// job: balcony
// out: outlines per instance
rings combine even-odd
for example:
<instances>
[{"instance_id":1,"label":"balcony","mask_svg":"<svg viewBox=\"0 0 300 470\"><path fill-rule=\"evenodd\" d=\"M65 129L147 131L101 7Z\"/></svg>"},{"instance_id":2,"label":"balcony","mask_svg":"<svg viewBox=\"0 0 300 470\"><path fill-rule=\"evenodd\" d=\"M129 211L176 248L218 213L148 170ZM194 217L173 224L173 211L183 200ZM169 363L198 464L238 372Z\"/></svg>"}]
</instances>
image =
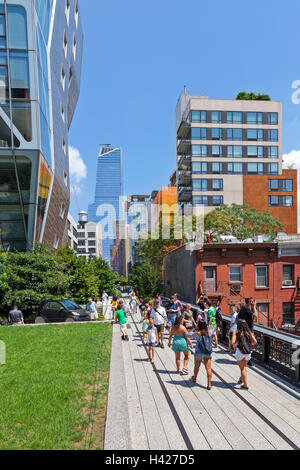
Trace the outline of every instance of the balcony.
<instances>
[{"instance_id":1,"label":"balcony","mask_svg":"<svg viewBox=\"0 0 300 470\"><path fill-rule=\"evenodd\" d=\"M182 138L187 138L190 134L190 124L188 120L183 120L180 125L177 132L177 136L179 139Z\"/></svg>"},{"instance_id":2,"label":"balcony","mask_svg":"<svg viewBox=\"0 0 300 470\"><path fill-rule=\"evenodd\" d=\"M185 187L179 187L178 196L178 201L180 202L191 201L192 197L192 188L191 186L187 186Z\"/></svg>"},{"instance_id":3,"label":"balcony","mask_svg":"<svg viewBox=\"0 0 300 470\"><path fill-rule=\"evenodd\" d=\"M190 185L192 176L191 173L191 171L180 171L178 174L178 185L182 186L186 186Z\"/></svg>"},{"instance_id":4,"label":"balcony","mask_svg":"<svg viewBox=\"0 0 300 470\"><path fill-rule=\"evenodd\" d=\"M178 170L190 170L191 166L191 160L192 162L191 156L187 155L183 155L185 156L180 156L178 160Z\"/></svg>"},{"instance_id":5,"label":"balcony","mask_svg":"<svg viewBox=\"0 0 300 470\"><path fill-rule=\"evenodd\" d=\"M181 139L177 141L177 153L180 154L188 154L190 150L191 145L191 141L188 139Z\"/></svg>"}]
</instances>

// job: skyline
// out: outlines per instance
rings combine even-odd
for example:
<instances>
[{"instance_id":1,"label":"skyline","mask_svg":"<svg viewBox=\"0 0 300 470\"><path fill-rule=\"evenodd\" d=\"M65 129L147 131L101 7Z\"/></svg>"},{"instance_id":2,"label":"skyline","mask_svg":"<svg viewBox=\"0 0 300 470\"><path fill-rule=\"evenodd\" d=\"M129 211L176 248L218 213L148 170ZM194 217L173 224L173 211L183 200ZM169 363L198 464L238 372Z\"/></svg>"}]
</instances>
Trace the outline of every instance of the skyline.
<instances>
[{"instance_id":1,"label":"skyline","mask_svg":"<svg viewBox=\"0 0 300 470\"><path fill-rule=\"evenodd\" d=\"M120 0L106 5L86 0L80 4L84 35L83 75L80 99L71 130L69 144L75 149L71 153L77 164L70 165L74 173L77 167L77 178L72 180L81 190L79 197L81 210L85 210L92 201L95 184L94 178L100 142L107 142L122 147L124 152L125 184L125 194L145 194L168 184L169 177L175 168L175 124L174 113L177 100L185 84L189 94L207 94L209 98L233 99L240 90L269 93L272 100L283 101L283 154L299 150L300 107L292 103L292 83L298 79L296 35L297 28L295 11L300 7L292 0L284 11L279 2L267 1L262 5L256 0L251 5L252 13L249 19L242 10L236 12L234 0L227 2L226 6L217 1L218 8L191 0L185 10L179 1L165 1L162 6L158 1L142 6L135 0L126 3L126 7ZM73 194L70 212L76 216L77 210ZM255 16L258 34L252 34L251 25ZM98 45L98 57L93 51L96 36ZM100 16L102 20L95 36L95 29ZM209 19L213 17L213 29ZM298 153L294 153L294 160L298 158ZM164 36L167 25L168 37ZM228 21L223 23L225 13ZM201 36L209 39L203 42ZM233 14L228 16L229 9Z\"/></svg>"}]
</instances>

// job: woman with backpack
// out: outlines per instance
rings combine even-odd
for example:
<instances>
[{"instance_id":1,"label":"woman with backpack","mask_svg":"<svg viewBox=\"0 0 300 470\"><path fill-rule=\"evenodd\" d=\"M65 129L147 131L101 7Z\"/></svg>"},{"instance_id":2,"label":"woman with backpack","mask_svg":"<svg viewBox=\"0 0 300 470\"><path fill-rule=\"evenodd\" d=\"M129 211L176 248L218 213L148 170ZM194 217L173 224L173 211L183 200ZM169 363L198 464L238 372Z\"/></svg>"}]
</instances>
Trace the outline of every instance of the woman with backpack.
<instances>
[{"instance_id":1,"label":"woman with backpack","mask_svg":"<svg viewBox=\"0 0 300 470\"><path fill-rule=\"evenodd\" d=\"M195 349L194 374L191 379L195 384L196 382L200 367L202 362L204 362L207 374L207 390L211 390L211 386L212 374L211 364L213 345L212 332L205 321L199 321L197 325L197 329L195 331L195 337L197 341Z\"/></svg>"},{"instance_id":2,"label":"woman with backpack","mask_svg":"<svg viewBox=\"0 0 300 470\"><path fill-rule=\"evenodd\" d=\"M247 375L247 365L251 358L251 354L253 349L257 342L254 333L250 329L246 321L237 319L237 330L233 333L232 342L234 345L236 342L236 359L238 363L241 373L239 381L242 389L248 390Z\"/></svg>"}]
</instances>

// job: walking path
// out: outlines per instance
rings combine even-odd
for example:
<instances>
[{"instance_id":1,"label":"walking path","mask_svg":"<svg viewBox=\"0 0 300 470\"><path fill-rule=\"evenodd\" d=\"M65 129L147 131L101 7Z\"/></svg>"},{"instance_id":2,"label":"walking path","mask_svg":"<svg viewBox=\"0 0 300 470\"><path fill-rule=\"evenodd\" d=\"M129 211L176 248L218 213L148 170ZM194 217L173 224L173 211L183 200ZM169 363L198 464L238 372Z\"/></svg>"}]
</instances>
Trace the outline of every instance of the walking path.
<instances>
[{"instance_id":1,"label":"walking path","mask_svg":"<svg viewBox=\"0 0 300 470\"><path fill-rule=\"evenodd\" d=\"M248 368L248 377L249 391L241 390L237 383L239 376L239 370L234 356L227 353L222 347L213 354L213 370L212 391L207 391L206 374L204 368L200 371L197 384L193 384L190 378L193 371L194 361L192 355L189 365L190 376L181 376L176 373L174 354L165 342L165 349L156 348L154 368L150 363L141 339L140 314L129 317L128 329L130 342L122 342L119 325L114 325L105 440L105 450L172 450L267 449L300 449L300 390L260 367Z\"/></svg>"}]
</instances>

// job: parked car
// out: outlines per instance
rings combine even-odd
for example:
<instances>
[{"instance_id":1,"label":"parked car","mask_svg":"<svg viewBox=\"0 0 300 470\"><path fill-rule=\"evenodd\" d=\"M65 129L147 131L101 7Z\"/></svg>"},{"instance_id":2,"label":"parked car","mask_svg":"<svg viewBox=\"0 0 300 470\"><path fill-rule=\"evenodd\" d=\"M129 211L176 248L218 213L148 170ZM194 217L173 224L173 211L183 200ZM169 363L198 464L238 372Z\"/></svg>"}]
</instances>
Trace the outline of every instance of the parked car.
<instances>
[{"instance_id":1,"label":"parked car","mask_svg":"<svg viewBox=\"0 0 300 470\"><path fill-rule=\"evenodd\" d=\"M84 309L74 302L70 300L44 300L39 306L37 315L34 323L52 323L67 322L90 321L90 316Z\"/></svg>"}]
</instances>

